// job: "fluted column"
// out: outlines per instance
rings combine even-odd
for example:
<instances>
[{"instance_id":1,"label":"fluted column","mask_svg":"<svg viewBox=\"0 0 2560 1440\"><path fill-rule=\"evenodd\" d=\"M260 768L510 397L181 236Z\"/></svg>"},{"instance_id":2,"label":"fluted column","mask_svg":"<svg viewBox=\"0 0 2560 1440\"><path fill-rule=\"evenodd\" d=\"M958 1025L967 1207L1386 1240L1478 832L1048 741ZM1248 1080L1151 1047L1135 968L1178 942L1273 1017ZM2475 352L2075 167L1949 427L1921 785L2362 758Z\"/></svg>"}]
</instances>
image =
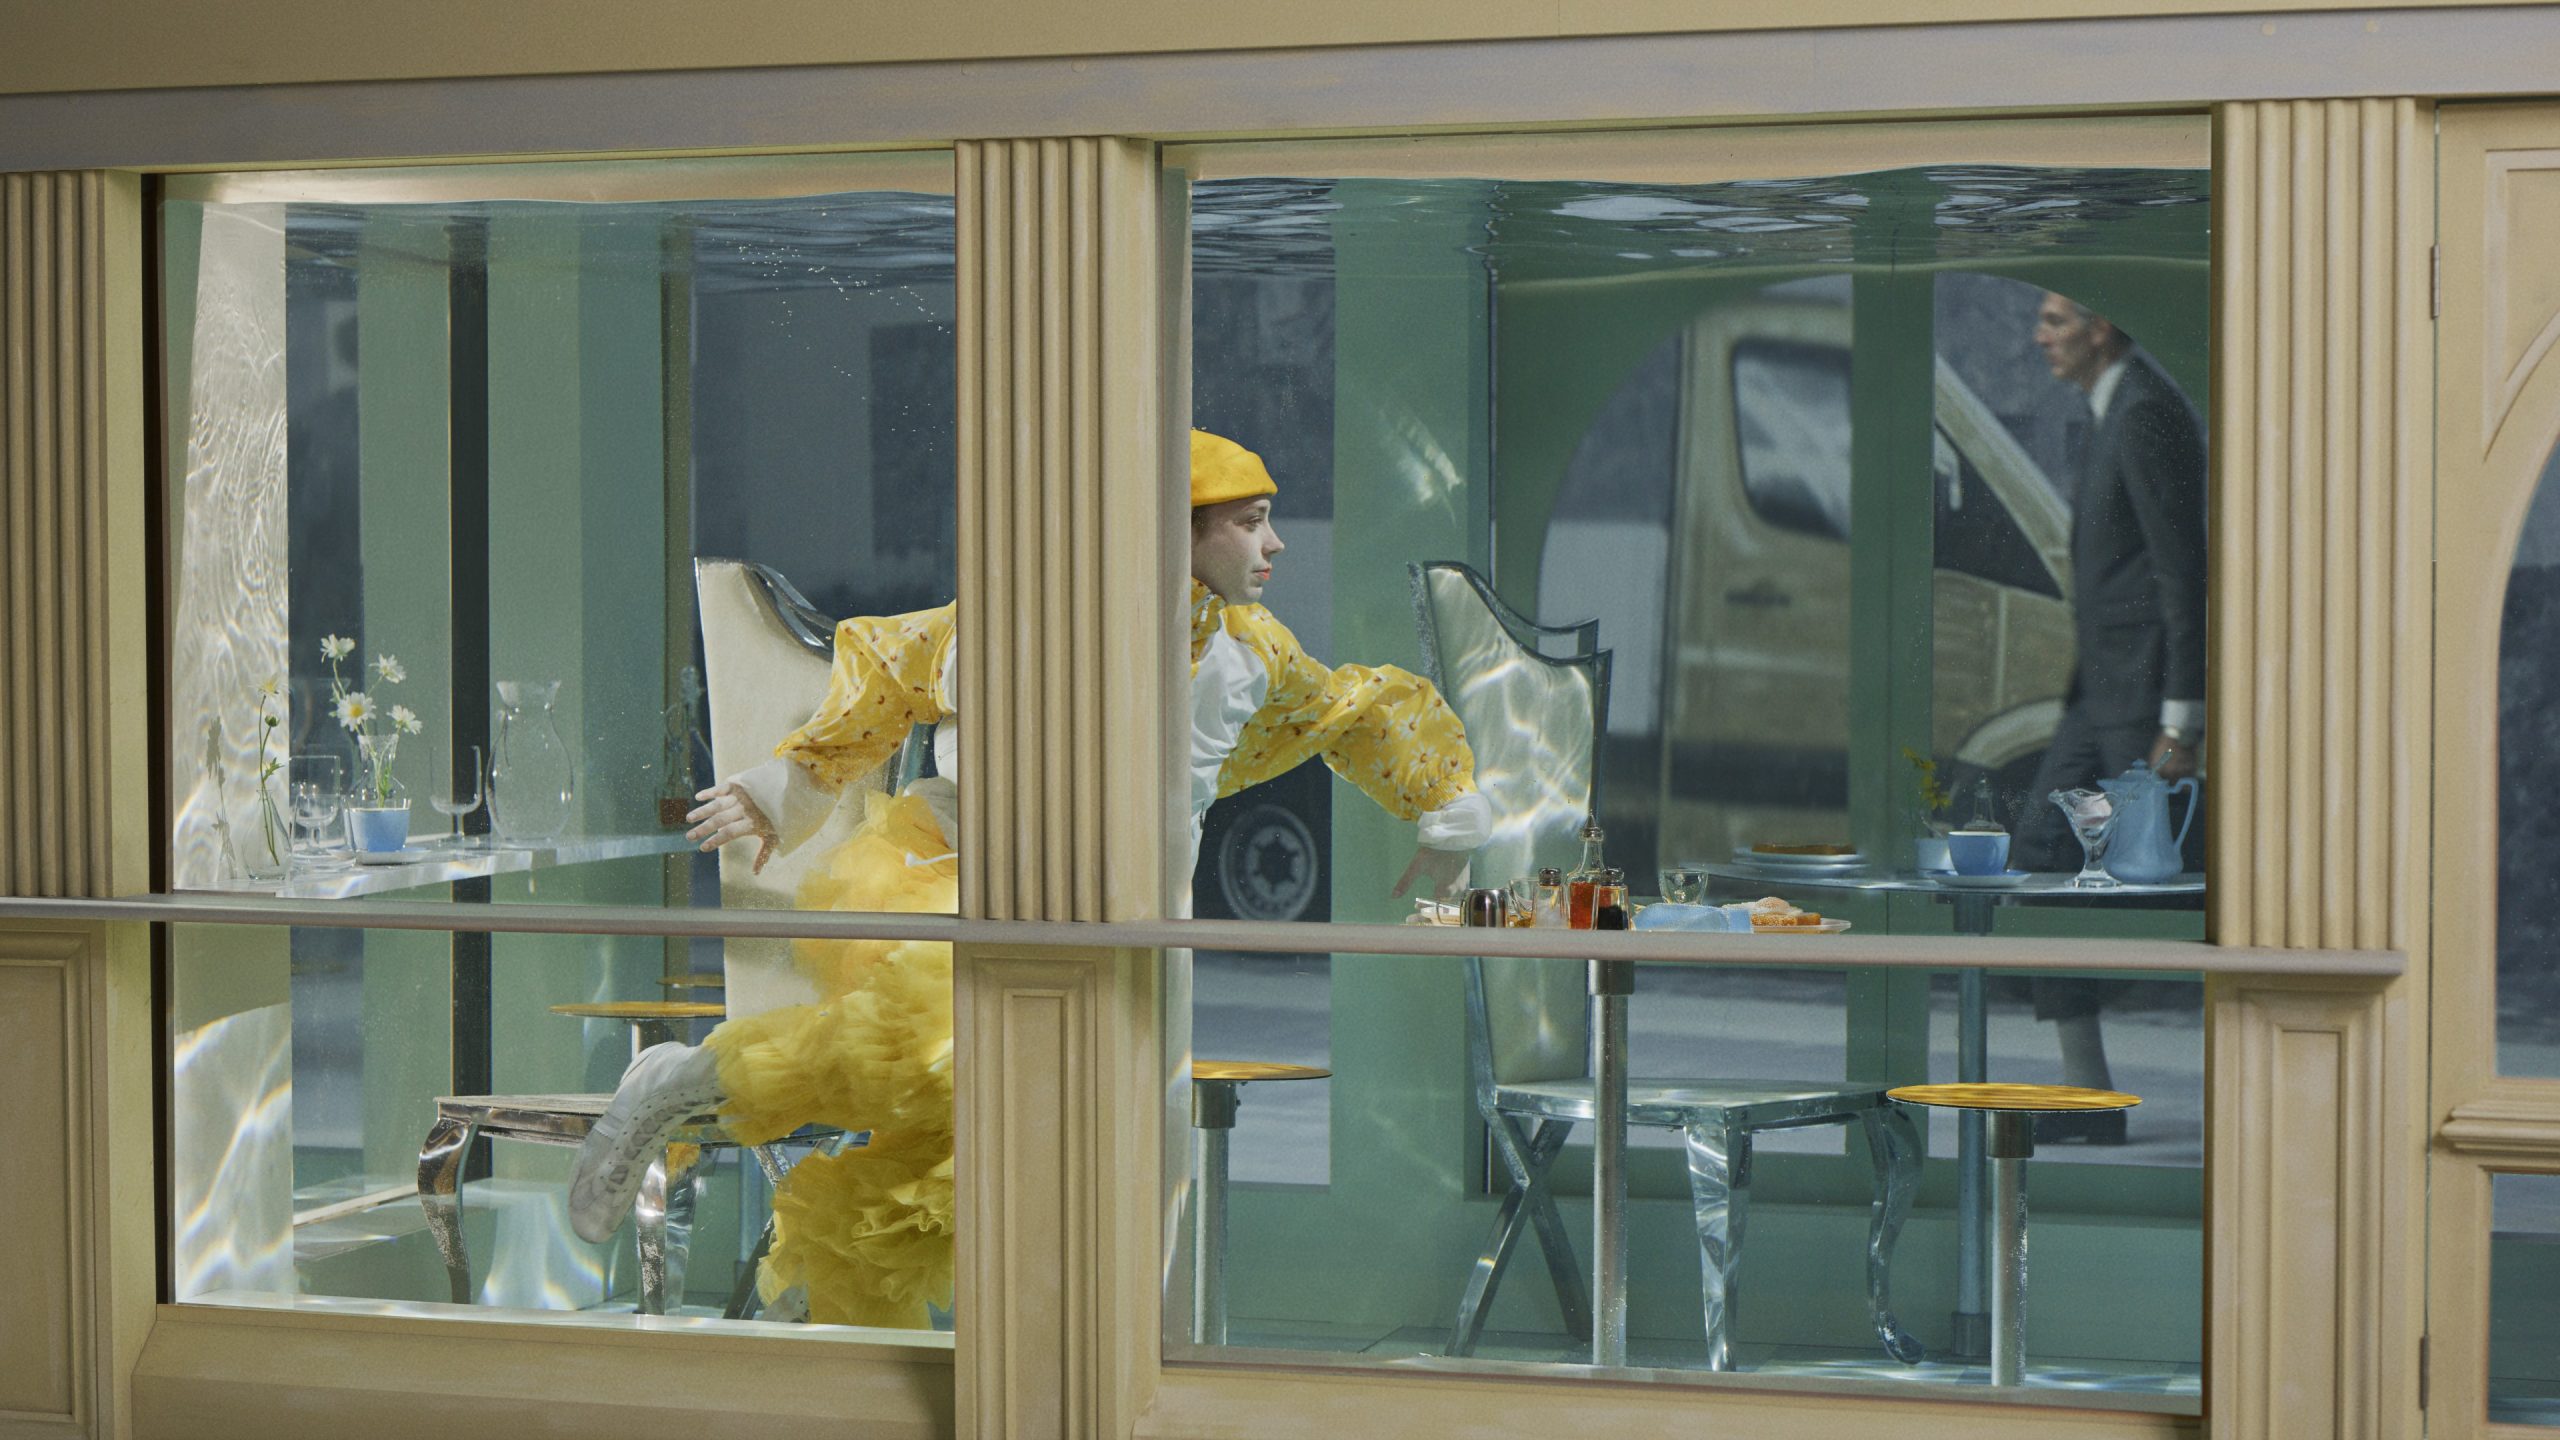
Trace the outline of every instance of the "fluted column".
<instances>
[{"instance_id":1,"label":"fluted column","mask_svg":"<svg viewBox=\"0 0 2560 1440\"><path fill-rule=\"evenodd\" d=\"M2384 985L2216 975L2210 984L2211 1428L2216 1436L2374 1437L2415 1432L2424 1149L2424 1035L2432 494L2427 460L2433 399L2429 250L2433 229L2434 143L2431 107L2409 99L2229 104L2217 111L2211 731L2207 757L2214 794L2210 931L2219 944L2406 951L2409 977Z\"/></svg>"},{"instance_id":2,"label":"fluted column","mask_svg":"<svg viewBox=\"0 0 2560 1440\"><path fill-rule=\"evenodd\" d=\"M79 172L0 175L0 593L0 895L97 898L147 888L149 738L142 458L142 206L136 177ZM151 995L147 932L130 924L0 922L0 1133L0 1273L13 1277L0 1320L0 1433L110 1435L123 1421L130 1370L154 1300Z\"/></svg>"},{"instance_id":3,"label":"fluted column","mask_svg":"<svg viewBox=\"0 0 2560 1440\"><path fill-rule=\"evenodd\" d=\"M999 919L1146 919L1164 914L1182 854L1174 702L1164 669L1184 619L1170 457L1181 457L1168 317L1180 310L1161 268L1181 261L1178 238L1167 252L1154 146L1116 139L965 142L958 147L962 912ZM1159 1163L1163 1085L1154 951L963 945L954 970L959 1098L959 1434L1068 1439L1128 1435L1156 1368Z\"/></svg>"}]
</instances>

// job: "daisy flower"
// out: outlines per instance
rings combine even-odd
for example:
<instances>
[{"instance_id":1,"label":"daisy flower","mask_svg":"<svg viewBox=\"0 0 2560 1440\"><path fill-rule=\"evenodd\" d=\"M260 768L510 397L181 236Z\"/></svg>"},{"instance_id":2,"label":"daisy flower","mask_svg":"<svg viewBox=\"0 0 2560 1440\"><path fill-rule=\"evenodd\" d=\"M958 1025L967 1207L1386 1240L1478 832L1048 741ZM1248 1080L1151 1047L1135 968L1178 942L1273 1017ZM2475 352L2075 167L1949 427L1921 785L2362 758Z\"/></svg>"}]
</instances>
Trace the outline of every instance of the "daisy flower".
<instances>
[{"instance_id":1,"label":"daisy flower","mask_svg":"<svg viewBox=\"0 0 2560 1440\"><path fill-rule=\"evenodd\" d=\"M281 681L271 678L260 682L259 692L263 697L273 698L281 696Z\"/></svg>"},{"instance_id":2,"label":"daisy flower","mask_svg":"<svg viewBox=\"0 0 2560 1440\"><path fill-rule=\"evenodd\" d=\"M399 731L414 735L422 732L422 723L415 713L403 705L394 705L389 708L388 714L393 725Z\"/></svg>"},{"instance_id":3,"label":"daisy flower","mask_svg":"<svg viewBox=\"0 0 2560 1440\"><path fill-rule=\"evenodd\" d=\"M363 692L346 692L337 701L335 711L338 722L346 729L360 731L365 724L373 718L374 708L369 696Z\"/></svg>"},{"instance_id":4,"label":"daisy flower","mask_svg":"<svg viewBox=\"0 0 2560 1440\"><path fill-rule=\"evenodd\" d=\"M387 683L400 683L405 681L406 677L405 667L395 657L388 654L378 654L373 666L380 678Z\"/></svg>"},{"instance_id":5,"label":"daisy flower","mask_svg":"<svg viewBox=\"0 0 2560 1440\"><path fill-rule=\"evenodd\" d=\"M351 638L335 635L323 636L321 644L324 659L332 661L343 660L354 651L354 643Z\"/></svg>"}]
</instances>

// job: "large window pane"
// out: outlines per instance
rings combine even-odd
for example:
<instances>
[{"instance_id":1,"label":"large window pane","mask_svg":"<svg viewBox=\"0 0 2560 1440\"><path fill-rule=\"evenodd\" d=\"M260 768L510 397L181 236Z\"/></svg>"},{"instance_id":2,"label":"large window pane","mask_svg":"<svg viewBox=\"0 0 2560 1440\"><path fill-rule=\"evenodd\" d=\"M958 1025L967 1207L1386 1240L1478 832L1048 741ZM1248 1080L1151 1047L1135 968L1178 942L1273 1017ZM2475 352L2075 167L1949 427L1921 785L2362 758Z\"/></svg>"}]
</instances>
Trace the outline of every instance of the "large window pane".
<instances>
[{"instance_id":1,"label":"large window pane","mask_svg":"<svg viewBox=\"0 0 2560 1440\"><path fill-rule=\"evenodd\" d=\"M1630 1025L1638 1074L1747 1076L1799 1085L2001 1081L2140 1093L2132 1111L2046 1124L2037 1163L2064 1234L2154 1248L2140 1342L2048 1330L2041 1352L2193 1399L2204 1013L2193 979L1877 972L1855 965L1871 935L2202 938L2202 828L2192 772L2201 729L2208 213L2202 130L2145 127L2129 147L2092 125L2088 164L2016 163L1986 131L1882 133L1873 167L1713 134L1177 149L1168 162L1191 177L1193 425L1257 453L1273 492L1193 510L1195 713L1235 731L1192 790L1202 816L1194 910L1247 919L1419 919L1398 878L1447 879L1462 853L1481 887L1577 864L1588 814L1648 924L1749 925L1732 905L1801 911L1824 970L1644 967ZM1190 1174L1221 1153L1237 1185L1230 1253L1280 1267L1263 1301L1235 1281L1232 1344L1419 1354L1455 1313L1464 1267L1420 1273L1481 1243L1483 1224L1422 1200L1501 1193L1493 1131L1466 1107L1466 998L1454 965L1218 955L1174 991L1197 1061L1293 1063L1331 1076L1243 1082L1230 1128L1180 1161ZM1990 1273L1980 1198L1959 1202L1955 1174L1988 1175L1988 1123L1914 1112L1940 1242L1974 1234L1918 1266L1949 1291L1903 1312L1932 1355L1980 1364ZM1865 1141L1811 1125L1757 1143L1760 1191L1858 1213ZM1681 1135L1641 1125L1631 1137L1642 1204L1679 1211ZM1391 1234L1356 1284L1323 1282L1293 1235ZM1851 1372L1900 1370L1790 1314L1763 1338ZM1783 1276L1827 1263L1782 1228L1765 1262ZM2091 789L2092 865L2054 794ZM1548 1309L1514 1358L1557 1358ZM1220 542L1270 567L1227 585ZM1581 1135L1552 1162L1588 1193ZM1241 505L1249 538L1225 537L1218 517Z\"/></svg>"},{"instance_id":2,"label":"large window pane","mask_svg":"<svg viewBox=\"0 0 2560 1440\"><path fill-rule=\"evenodd\" d=\"M170 1206L176 1299L190 1303L313 1306L467 1318L563 1311L607 1323L639 1315L793 1323L878 1337L884 1327L913 1330L918 1344L949 1342L952 1251L948 1067L914 1066L908 1093L892 1100L871 1073L853 1103L818 1104L800 1125L754 1113L756 1081L713 1098L639 1157L644 1172L592 1241L575 1228L571 1181L580 1145L638 1046L700 1038L723 1020L722 941L591 934L454 934L432 931L177 925L169 930ZM893 962L937 974L942 1011L910 1022L948 1034L948 947L901 946ZM868 1287L908 1305L904 1321L886 1301L852 1314L829 1296L828 1283ZM912 1172L917 1149L941 1148L940 1183ZM813 960L843 947L810 944Z\"/></svg>"},{"instance_id":3,"label":"large window pane","mask_svg":"<svg viewBox=\"0 0 2560 1440\"><path fill-rule=\"evenodd\" d=\"M948 155L853 157L829 164L678 166L658 190L717 197L576 202L447 196L651 189L651 166L440 171L269 199L249 181L186 188L164 207L175 589L171 749L177 793L171 874L178 889L260 889L311 899L402 892L480 901L722 904L721 871L686 858L685 816L699 787L762 761L825 695L834 622L947 606L955 590L953 213ZM726 904L793 904L795 875L733 868ZM354 864L350 826L385 835L389 864ZM330 779L365 806L294 805L293 785L323 797ZM849 777L877 789L902 772L868 753Z\"/></svg>"},{"instance_id":4,"label":"large window pane","mask_svg":"<svg viewBox=\"0 0 2560 1440\"><path fill-rule=\"evenodd\" d=\"M1217 1063L1284 1057L1233 1048L1242 1032L1223 1026L1212 1043L1205 998L1187 1101L1170 1118L1187 1156L1176 1191L1167 1341L1173 1356L1393 1364L1477 1362L1589 1367L1590 1340L1565 1322L1563 1294L1588 1304L1595 1215L1584 963L1337 955L1325 966L1334 999L1330 1050L1236 1080ZM1968 1352L1955 1316L1987 1295L1997 1255L1977 1248L1987 1288L1969 1297L1961 1287L1967 1220L1952 1112L1880 1099L1901 1047L1874 1044L1878 1017L1958 992L1959 975L1640 965L1628 1006L1631 1047L1626 1365L1643 1370L1988 1387L1984 1355ZM2030 1125L2026 1386L2042 1398L2193 1415L2200 1395L2203 1223L2197 1170L2202 1072L2190 983L2146 982L2124 1005L2119 1041L2118 1082L2140 1105ZM1219 984L1263 999L1262 1030L1282 1036L1321 1020L1322 992L1290 985L1303 956L1224 957ZM1509 1203L1513 1163L1534 1169L1562 1247L1560 1283L1537 1223L1524 1220L1488 1299L1469 1300ZM1989 1014L2001 1079L2045 1080L2023 1005L2000 987ZM1885 1299L1903 1355L1885 1352L1866 1260L1885 1178L1894 1195ZM1257 1124L1319 1105L1331 1111L1329 1145L1299 1125ZM2081 1162L2115 1151L2169 1170L2108 1175ZM2086 1121L2130 1113L2132 1141L2116 1145ZM1908 1077L1943 1076L1943 1062L1920 1059ZM1885 1138L1883 1177L1869 1136Z\"/></svg>"}]
</instances>

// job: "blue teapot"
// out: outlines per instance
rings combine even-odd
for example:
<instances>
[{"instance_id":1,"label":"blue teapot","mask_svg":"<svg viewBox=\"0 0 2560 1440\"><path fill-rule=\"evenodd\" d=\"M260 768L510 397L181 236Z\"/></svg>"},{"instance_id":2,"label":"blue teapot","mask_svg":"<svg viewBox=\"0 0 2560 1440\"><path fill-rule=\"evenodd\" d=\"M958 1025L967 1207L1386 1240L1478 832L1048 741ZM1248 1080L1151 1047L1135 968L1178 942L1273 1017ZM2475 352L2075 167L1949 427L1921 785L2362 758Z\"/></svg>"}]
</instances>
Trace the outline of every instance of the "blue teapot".
<instances>
[{"instance_id":1,"label":"blue teapot","mask_svg":"<svg viewBox=\"0 0 2560 1440\"><path fill-rule=\"evenodd\" d=\"M2097 782L2111 799L2116 817L2103 865L2108 874L2125 883L2152 884L2168 880L2182 871L2181 847L2199 809L2200 785L2193 777L2171 784L2160 779L2145 761L2137 760L2122 776ZM2184 818L2173 834L2169 822L2168 797L2182 789L2190 794Z\"/></svg>"}]
</instances>

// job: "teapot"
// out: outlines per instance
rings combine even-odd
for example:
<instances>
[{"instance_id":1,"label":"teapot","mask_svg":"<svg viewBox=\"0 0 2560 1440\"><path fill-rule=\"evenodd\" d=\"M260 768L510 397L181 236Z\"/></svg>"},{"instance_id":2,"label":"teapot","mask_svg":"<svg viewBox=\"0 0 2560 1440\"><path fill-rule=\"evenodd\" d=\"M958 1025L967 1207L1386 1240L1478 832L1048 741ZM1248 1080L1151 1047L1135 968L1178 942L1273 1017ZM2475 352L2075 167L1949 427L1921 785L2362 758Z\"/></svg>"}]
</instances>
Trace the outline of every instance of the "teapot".
<instances>
[{"instance_id":1,"label":"teapot","mask_svg":"<svg viewBox=\"0 0 2560 1440\"><path fill-rule=\"evenodd\" d=\"M2144 760L2136 760L2121 777L2097 781L2113 802L2116 819L2103 864L2106 871L2119 880L2137 885L2164 882L2182 871L2181 847L2200 807L2200 783L2192 777L2171 784L2160 779ZM2172 834L2168 810L2168 797L2181 790L2189 792L2189 803L2182 821Z\"/></svg>"}]
</instances>

